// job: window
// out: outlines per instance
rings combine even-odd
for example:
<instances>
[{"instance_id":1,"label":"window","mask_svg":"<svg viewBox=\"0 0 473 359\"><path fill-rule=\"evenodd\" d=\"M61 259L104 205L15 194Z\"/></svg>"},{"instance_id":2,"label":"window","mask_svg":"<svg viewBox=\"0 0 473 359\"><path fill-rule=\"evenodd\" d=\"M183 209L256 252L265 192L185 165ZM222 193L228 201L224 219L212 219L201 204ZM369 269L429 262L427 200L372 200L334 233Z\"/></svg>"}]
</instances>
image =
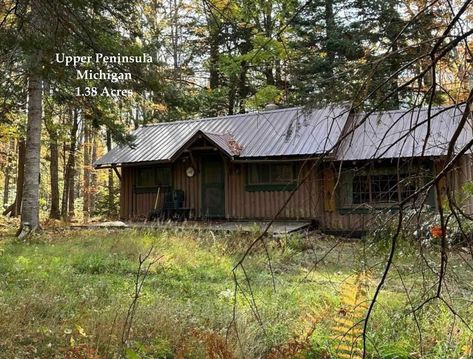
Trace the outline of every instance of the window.
<instances>
[{"instance_id":1,"label":"window","mask_svg":"<svg viewBox=\"0 0 473 359\"><path fill-rule=\"evenodd\" d=\"M370 191L369 180L368 176L355 176L353 179L353 190L352 188L353 199L352 203L355 204L365 203L370 202Z\"/></svg>"},{"instance_id":2,"label":"window","mask_svg":"<svg viewBox=\"0 0 473 359\"><path fill-rule=\"evenodd\" d=\"M143 167L138 169L138 173L136 183L136 188L147 189L157 189L157 187L169 187L171 184L171 167Z\"/></svg>"},{"instance_id":3,"label":"window","mask_svg":"<svg viewBox=\"0 0 473 359\"><path fill-rule=\"evenodd\" d=\"M401 172L398 176L396 168L389 168L384 168L374 169L370 171L356 170L349 170L343 173L338 191L338 203L341 208L363 208L359 205L368 204L371 206L381 208L386 207L390 207L414 194L419 187L424 183L430 172L427 168L419 168L414 172Z\"/></svg>"},{"instance_id":4,"label":"window","mask_svg":"<svg viewBox=\"0 0 473 359\"><path fill-rule=\"evenodd\" d=\"M352 188L352 204L375 203L396 203L399 199L399 194L401 200L405 199L415 192L416 186L407 177L402 175L398 178L397 174L391 174L387 175L357 175L353 177ZM398 183L398 179L401 181Z\"/></svg>"},{"instance_id":5,"label":"window","mask_svg":"<svg viewBox=\"0 0 473 359\"><path fill-rule=\"evenodd\" d=\"M295 185L294 172L294 165L291 163L277 164L279 163L267 163L263 164L250 164L248 167L247 191L261 191L268 190L281 191L285 190L289 191L294 189Z\"/></svg>"}]
</instances>

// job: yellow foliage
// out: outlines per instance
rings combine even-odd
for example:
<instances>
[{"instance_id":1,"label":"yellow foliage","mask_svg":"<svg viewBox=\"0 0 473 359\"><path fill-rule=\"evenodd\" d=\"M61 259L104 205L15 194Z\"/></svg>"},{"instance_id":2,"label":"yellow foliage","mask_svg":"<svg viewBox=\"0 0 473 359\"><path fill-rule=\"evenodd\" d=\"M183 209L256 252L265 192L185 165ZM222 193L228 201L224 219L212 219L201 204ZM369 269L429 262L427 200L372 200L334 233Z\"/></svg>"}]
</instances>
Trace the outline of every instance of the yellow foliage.
<instances>
[{"instance_id":1,"label":"yellow foliage","mask_svg":"<svg viewBox=\"0 0 473 359\"><path fill-rule=\"evenodd\" d=\"M473 345L470 341L470 343L466 344L463 346L462 347L462 355L461 359L471 358L473 355Z\"/></svg>"},{"instance_id":2,"label":"yellow foliage","mask_svg":"<svg viewBox=\"0 0 473 359\"><path fill-rule=\"evenodd\" d=\"M150 107L154 110L160 112L165 112L167 109L167 105L162 103L153 103Z\"/></svg>"},{"instance_id":3,"label":"yellow foliage","mask_svg":"<svg viewBox=\"0 0 473 359\"><path fill-rule=\"evenodd\" d=\"M236 15L239 9L238 5L233 1L229 0L212 0L212 4L217 10L217 16L219 13L221 14Z\"/></svg>"},{"instance_id":4,"label":"yellow foliage","mask_svg":"<svg viewBox=\"0 0 473 359\"><path fill-rule=\"evenodd\" d=\"M334 323L332 327L334 334L331 338L338 358L356 359L361 358L361 342L362 328L368 300L368 290L370 279L369 272L363 271L355 275L350 276L342 285L340 291L340 308L337 315L334 319Z\"/></svg>"}]
</instances>

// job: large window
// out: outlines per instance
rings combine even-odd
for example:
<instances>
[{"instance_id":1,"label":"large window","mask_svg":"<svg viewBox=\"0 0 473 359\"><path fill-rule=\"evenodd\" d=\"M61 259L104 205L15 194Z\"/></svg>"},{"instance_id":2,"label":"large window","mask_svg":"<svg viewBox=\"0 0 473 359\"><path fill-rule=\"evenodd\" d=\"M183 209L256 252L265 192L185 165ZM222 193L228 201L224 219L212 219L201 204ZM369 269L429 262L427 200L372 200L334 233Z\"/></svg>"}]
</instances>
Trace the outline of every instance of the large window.
<instances>
[{"instance_id":1,"label":"large window","mask_svg":"<svg viewBox=\"0 0 473 359\"><path fill-rule=\"evenodd\" d=\"M352 204L375 203L395 203L408 197L414 193L417 187L415 178L411 178L403 175L399 176L396 174L380 174L376 175L357 175L353 177L352 188Z\"/></svg>"},{"instance_id":2,"label":"large window","mask_svg":"<svg viewBox=\"0 0 473 359\"><path fill-rule=\"evenodd\" d=\"M250 164L248 168L247 191L271 190L276 191L293 190L295 185L294 166L292 163L285 163L281 164L277 163L266 163L264 164Z\"/></svg>"},{"instance_id":3,"label":"large window","mask_svg":"<svg viewBox=\"0 0 473 359\"><path fill-rule=\"evenodd\" d=\"M361 170L351 169L344 171L341 175L341 179L338 194L338 203L340 208L363 208L364 204L374 207L383 208L395 206L396 204L414 194L419 187L424 184L429 175L429 171L422 168L408 171L402 171L398 174L397 168L389 167L369 170Z\"/></svg>"},{"instance_id":4,"label":"large window","mask_svg":"<svg viewBox=\"0 0 473 359\"><path fill-rule=\"evenodd\" d=\"M159 186L163 189L169 187L171 184L171 167L155 167L142 167L138 169L136 184L136 189L147 190L156 190Z\"/></svg>"}]
</instances>

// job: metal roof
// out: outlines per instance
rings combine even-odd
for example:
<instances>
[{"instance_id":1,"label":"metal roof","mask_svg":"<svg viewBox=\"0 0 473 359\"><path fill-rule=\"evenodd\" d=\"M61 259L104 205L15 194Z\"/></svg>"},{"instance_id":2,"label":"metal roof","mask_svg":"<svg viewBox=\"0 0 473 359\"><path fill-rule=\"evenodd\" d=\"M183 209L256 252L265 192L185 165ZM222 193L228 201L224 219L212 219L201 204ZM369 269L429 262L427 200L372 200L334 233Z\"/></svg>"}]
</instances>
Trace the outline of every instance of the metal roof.
<instances>
[{"instance_id":1,"label":"metal roof","mask_svg":"<svg viewBox=\"0 0 473 359\"><path fill-rule=\"evenodd\" d=\"M331 105L318 109L306 110L300 107L203 119L163 123L141 127L132 133L135 139L132 146L125 145L116 147L94 163L95 167L146 162L165 162L172 161L179 152L192 138L199 130L228 153L241 159L249 159L253 158L320 154L325 153L333 147L338 140L349 115L349 105ZM238 145L239 155L232 149L231 141Z\"/></svg>"},{"instance_id":2,"label":"metal roof","mask_svg":"<svg viewBox=\"0 0 473 359\"><path fill-rule=\"evenodd\" d=\"M200 131L197 133L201 133L205 136L223 151L231 157L235 156L239 156L243 147L237 143L237 142L231 135L227 134L219 134L208 132Z\"/></svg>"},{"instance_id":3,"label":"metal roof","mask_svg":"<svg viewBox=\"0 0 473 359\"><path fill-rule=\"evenodd\" d=\"M384 159L406 157L438 156L447 154L448 146L464 112L465 106L457 106L453 107L432 107L430 117L427 109L398 110L374 113L368 116L364 113L355 114L351 121L351 125L347 127L348 136L342 141L337 153L337 159L342 160ZM462 148L472 139L473 129L472 119L470 115L456 143L456 151ZM423 151L424 143L426 143L424 154Z\"/></svg>"}]
</instances>

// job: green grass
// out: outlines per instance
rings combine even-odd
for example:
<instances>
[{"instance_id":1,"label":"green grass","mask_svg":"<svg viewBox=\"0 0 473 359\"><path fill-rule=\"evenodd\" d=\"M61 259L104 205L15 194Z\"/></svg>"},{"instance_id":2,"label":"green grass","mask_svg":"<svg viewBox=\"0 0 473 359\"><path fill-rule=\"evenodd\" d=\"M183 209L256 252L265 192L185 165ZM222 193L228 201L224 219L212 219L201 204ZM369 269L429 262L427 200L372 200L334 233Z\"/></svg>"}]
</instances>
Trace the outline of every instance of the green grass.
<instances>
[{"instance_id":1,"label":"green grass","mask_svg":"<svg viewBox=\"0 0 473 359\"><path fill-rule=\"evenodd\" d=\"M235 285L231 270L255 235L248 234L216 234L204 231L112 231L101 230L47 232L23 244L10 237L0 239L0 358L64 358L68 351L87 347L97 351L100 358L117 358L127 309L132 299L139 255L154 245L153 258L162 257L150 270L138 306L130 339L129 358L210 358L209 350L217 350L218 342L238 358L279 357L267 354L293 342L296 337L308 332L308 327L315 328L305 352L306 358L328 358L335 350L332 338L333 318L341 313L339 288L347 278L363 269L369 269L372 279L368 293L372 294L384 265L387 248L378 242L343 242L325 256L337 239L330 237L300 238L296 236L268 242L276 290L273 289L273 281L264 249L260 244L244 263L249 283L240 269L236 274L242 289L236 297L236 329L232 326ZM426 292L434 292L435 276L421 260L416 247L402 242L386 285L369 325L368 346L371 358L461 358L471 337L465 325L440 301L433 301L412 315L412 307L421 302ZM446 297L471 326L473 315L470 303L472 296L472 260L453 252L449 262ZM425 256L434 269L438 264L437 250L433 247ZM422 356L418 329L418 325L422 332ZM250 283L254 300L250 298Z\"/></svg>"}]
</instances>

